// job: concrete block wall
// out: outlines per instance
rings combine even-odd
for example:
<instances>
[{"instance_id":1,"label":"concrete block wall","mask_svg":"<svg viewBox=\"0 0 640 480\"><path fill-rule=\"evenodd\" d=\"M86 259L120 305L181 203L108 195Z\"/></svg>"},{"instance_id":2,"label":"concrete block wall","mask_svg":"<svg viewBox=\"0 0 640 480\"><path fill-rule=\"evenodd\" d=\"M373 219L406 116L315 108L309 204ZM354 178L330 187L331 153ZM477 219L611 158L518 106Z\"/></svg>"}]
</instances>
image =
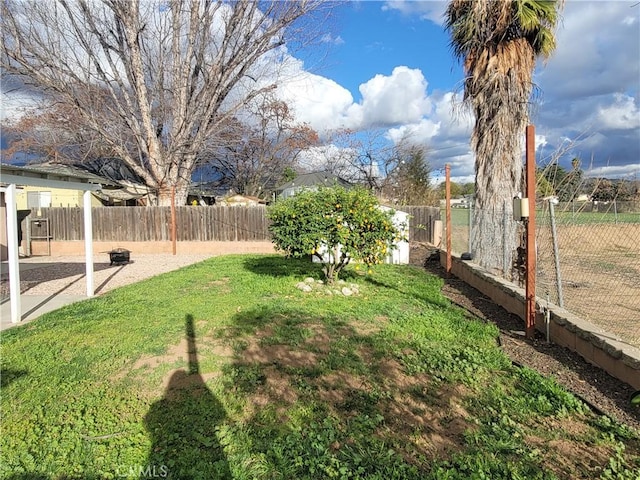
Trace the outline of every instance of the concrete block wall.
<instances>
[{"instance_id":1,"label":"concrete block wall","mask_svg":"<svg viewBox=\"0 0 640 480\"><path fill-rule=\"evenodd\" d=\"M550 341L576 352L588 362L599 367L614 377L630 385L635 389L640 389L640 349L616 340L613 335L598 327L555 305L550 305L538 298L537 302L536 329L546 335L547 326L543 308L548 309ZM509 282L486 271L476 264L452 257L452 274L479 291L507 310L523 319L523 331L526 308L525 290ZM446 252L440 251L441 265L446 266Z\"/></svg>"}]
</instances>

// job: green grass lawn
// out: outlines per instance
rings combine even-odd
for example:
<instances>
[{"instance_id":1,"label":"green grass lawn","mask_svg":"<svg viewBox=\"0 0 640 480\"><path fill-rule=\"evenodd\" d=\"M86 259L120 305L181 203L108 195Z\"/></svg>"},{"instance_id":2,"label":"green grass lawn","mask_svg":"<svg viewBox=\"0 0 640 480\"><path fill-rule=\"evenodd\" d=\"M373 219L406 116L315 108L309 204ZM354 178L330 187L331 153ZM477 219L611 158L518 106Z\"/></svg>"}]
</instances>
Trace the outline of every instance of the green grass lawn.
<instances>
[{"instance_id":1,"label":"green grass lawn","mask_svg":"<svg viewBox=\"0 0 640 480\"><path fill-rule=\"evenodd\" d=\"M511 364L496 345L497 327L478 321L440 295L442 280L410 266L384 265L365 276L352 269L346 272L346 282L359 285L354 296L329 294L322 285L305 294L295 284L307 277L321 278L319 265L272 256L232 256L216 258L54 311L33 322L2 333L2 421L0 479L55 479L166 478L181 479L535 479L570 478L637 479L640 468L640 434L596 413L551 380Z\"/></svg>"}]
</instances>

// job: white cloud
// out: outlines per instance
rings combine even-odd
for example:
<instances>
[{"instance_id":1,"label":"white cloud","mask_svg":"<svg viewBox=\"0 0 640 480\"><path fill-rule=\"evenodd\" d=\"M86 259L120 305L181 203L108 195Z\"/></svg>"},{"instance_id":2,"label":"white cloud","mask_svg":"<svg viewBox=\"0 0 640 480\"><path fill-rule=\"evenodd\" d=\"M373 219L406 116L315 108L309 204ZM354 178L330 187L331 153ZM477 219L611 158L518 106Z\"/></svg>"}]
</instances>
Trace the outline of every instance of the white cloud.
<instances>
[{"instance_id":1,"label":"white cloud","mask_svg":"<svg viewBox=\"0 0 640 480\"><path fill-rule=\"evenodd\" d=\"M41 107L43 103L43 99L40 94L24 85L22 81L13 76L5 75L0 83L0 122L18 121L24 115Z\"/></svg>"},{"instance_id":2,"label":"white cloud","mask_svg":"<svg viewBox=\"0 0 640 480\"><path fill-rule=\"evenodd\" d=\"M635 180L640 173L640 162L635 164L630 164L622 166L603 166L589 169L585 172L587 176L592 177L624 178Z\"/></svg>"},{"instance_id":3,"label":"white cloud","mask_svg":"<svg viewBox=\"0 0 640 480\"><path fill-rule=\"evenodd\" d=\"M333 172L346 180L356 182L361 180L361 172L357 169L355 160L359 153L352 148L346 147L342 147L332 144L312 148L302 152L298 158L298 166L307 171L318 171L329 170ZM375 165L371 167L371 175L378 176L378 169Z\"/></svg>"},{"instance_id":4,"label":"white cloud","mask_svg":"<svg viewBox=\"0 0 640 480\"><path fill-rule=\"evenodd\" d=\"M427 83L420 69L411 69L405 66L397 66L390 76L378 75L358 87L362 97L362 101L349 110L349 114L354 125L371 126L395 125L405 123L417 122L430 110L430 102L426 93Z\"/></svg>"},{"instance_id":5,"label":"white cloud","mask_svg":"<svg viewBox=\"0 0 640 480\"><path fill-rule=\"evenodd\" d=\"M602 2L582 1L570 1L566 3L562 21L557 31L557 49L536 77L543 87L544 98L552 100L574 99L580 97L608 94L634 84L637 89L640 76L640 41L639 43L640 27L637 21L632 22L628 20L630 14L636 17L640 14L640 6L633 7L629 2L607 2L605 7Z\"/></svg>"},{"instance_id":6,"label":"white cloud","mask_svg":"<svg viewBox=\"0 0 640 480\"><path fill-rule=\"evenodd\" d=\"M545 65L540 64L533 79L543 95L531 120L536 126L536 148L540 160L570 143L563 161L568 164L573 156L581 156L584 165L592 158L591 170L619 176L636 167L640 149L640 7L632 2L570 1L566 3L562 22L557 31L557 50ZM304 63L289 55L283 47L259 66L272 73L264 82L271 82L276 74L282 79L278 84L278 95L289 103L298 121L307 123L321 134L343 128L359 130L375 127L388 128L387 137L393 141L408 133L419 142L426 144L429 150L429 162L434 170L442 169L445 163L451 164L453 179L471 181L474 170L474 159L469 143L474 120L471 115L458 107L459 99L451 92L428 92L429 83L422 70L397 65L390 74L379 74L363 81L359 88L360 98L333 80L305 71ZM381 7L441 24L447 2L413 1L386 1ZM315 165L313 157L339 157L346 152L330 151L310 153L309 165ZM343 41L341 37L327 34L322 41L338 45ZM3 96L3 115L6 104Z\"/></svg>"},{"instance_id":7,"label":"white cloud","mask_svg":"<svg viewBox=\"0 0 640 480\"><path fill-rule=\"evenodd\" d=\"M299 166L308 171L317 171L326 169L328 163L337 164L340 166L348 164L350 159L356 154L352 150L341 148L332 144L309 148L299 154L298 161Z\"/></svg>"},{"instance_id":8,"label":"white cloud","mask_svg":"<svg viewBox=\"0 0 640 480\"><path fill-rule=\"evenodd\" d=\"M390 129L387 133L387 137L395 143L397 143L406 137L411 143L425 144L429 143L438 133L440 130L440 122L435 123L432 119L423 118L417 123L403 125L399 127Z\"/></svg>"},{"instance_id":9,"label":"white cloud","mask_svg":"<svg viewBox=\"0 0 640 480\"><path fill-rule=\"evenodd\" d=\"M432 107L426 92L427 83L421 71L403 66L395 67L390 76L379 75L360 85L361 100L356 103L349 91L332 80L303 71L300 63L298 75L289 75L289 79L278 86L278 95L293 106L298 120L309 124L320 133L343 128L361 130L373 127L401 125L411 123L419 123Z\"/></svg>"},{"instance_id":10,"label":"white cloud","mask_svg":"<svg viewBox=\"0 0 640 480\"><path fill-rule=\"evenodd\" d=\"M546 64L541 63L535 73L534 80L541 93L541 102L535 109L531 119L536 128L536 148L539 161L562 151L562 161L569 166L574 155L582 158L585 170L602 174L621 176L637 167L636 162L640 155L640 24L640 6L630 2L604 2L568 0L557 33L557 49ZM438 172L447 163L451 165L452 177L460 181L473 181L474 157L470 149L470 140L474 119L469 113L461 109L459 100L453 92L427 93L428 81L419 69L397 66L390 75L377 75L360 85L361 100L355 102L345 94L338 94L339 85L318 89L331 106L317 125L330 127L342 122L344 126L354 129L366 128L372 125L388 126L387 137L393 142L409 132L412 138L427 145L432 169ZM382 8L440 23L447 2L387 1Z\"/></svg>"},{"instance_id":11,"label":"white cloud","mask_svg":"<svg viewBox=\"0 0 640 480\"><path fill-rule=\"evenodd\" d=\"M341 45L345 43L341 36L337 36L333 37L330 33L327 33L322 36L320 40L322 43L326 43L334 45Z\"/></svg>"},{"instance_id":12,"label":"white cloud","mask_svg":"<svg viewBox=\"0 0 640 480\"><path fill-rule=\"evenodd\" d=\"M430 20L437 24L443 24L443 16L447 8L448 2L442 1L426 1L404 0L390 0L385 2L382 8L384 10L396 10L408 15L416 15L423 20Z\"/></svg>"},{"instance_id":13,"label":"white cloud","mask_svg":"<svg viewBox=\"0 0 640 480\"><path fill-rule=\"evenodd\" d=\"M636 99L630 96L621 94L613 94L614 102L606 106L599 108L597 114L597 118L600 128L604 130L614 129L619 130L639 129L640 125L640 110L636 102Z\"/></svg>"},{"instance_id":14,"label":"white cloud","mask_svg":"<svg viewBox=\"0 0 640 480\"><path fill-rule=\"evenodd\" d=\"M346 127L349 121L347 112L354 102L351 93L334 81L321 76L301 71L298 75L278 85L277 93L279 97L291 105L299 122L306 122L321 135L329 131Z\"/></svg>"},{"instance_id":15,"label":"white cloud","mask_svg":"<svg viewBox=\"0 0 640 480\"><path fill-rule=\"evenodd\" d=\"M543 147L547 144L546 136L537 134L535 134L535 142L534 140L536 150L537 150Z\"/></svg>"}]
</instances>

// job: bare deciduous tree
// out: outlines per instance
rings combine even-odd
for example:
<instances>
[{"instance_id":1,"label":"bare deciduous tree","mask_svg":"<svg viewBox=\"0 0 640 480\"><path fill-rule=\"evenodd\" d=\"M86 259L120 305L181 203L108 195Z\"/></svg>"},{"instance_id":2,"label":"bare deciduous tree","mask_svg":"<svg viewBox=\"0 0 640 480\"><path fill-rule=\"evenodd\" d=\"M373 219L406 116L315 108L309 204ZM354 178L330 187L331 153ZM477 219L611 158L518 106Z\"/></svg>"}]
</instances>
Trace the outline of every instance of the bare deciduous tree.
<instances>
[{"instance_id":1,"label":"bare deciduous tree","mask_svg":"<svg viewBox=\"0 0 640 480\"><path fill-rule=\"evenodd\" d=\"M21 1L7 0L0 5L0 26L2 30L1 65L3 75L17 75L72 115L76 124L93 137L99 139L109 155L120 159L146 182L160 205L169 204L171 188L175 187L177 202L184 202L194 167L209 138L215 135L219 127L257 95L275 88L278 68L288 56L283 46L290 40L301 41L317 30L318 18L331 4L318 0L303 0L294 2L237 0L232 2L187 0L148 1L134 0L81 0Z\"/></svg>"},{"instance_id":2,"label":"bare deciduous tree","mask_svg":"<svg viewBox=\"0 0 640 480\"><path fill-rule=\"evenodd\" d=\"M287 168L293 168L300 152L317 143L318 134L306 124L297 124L286 103L268 94L246 108L243 122L235 118L229 120L218 138L209 145L210 150L203 158L202 165L214 172L214 176L218 178L218 185L240 194L263 197L273 190L278 183L282 183Z\"/></svg>"},{"instance_id":3,"label":"bare deciduous tree","mask_svg":"<svg viewBox=\"0 0 640 480\"><path fill-rule=\"evenodd\" d=\"M426 146L418 143L408 134L395 142L390 142L384 130L377 129L363 132L354 132L346 130L336 132L329 142L334 148L326 148L323 166L325 170L344 179L364 186L373 192L383 202L405 205L412 204L430 204L435 202L435 192L430 185L430 168L426 158L427 150Z\"/></svg>"},{"instance_id":4,"label":"bare deciduous tree","mask_svg":"<svg viewBox=\"0 0 640 480\"><path fill-rule=\"evenodd\" d=\"M77 164L92 158L103 158L111 155L111 149L96 132L85 128L83 124L74 113L74 108L68 105L56 104L48 106L41 111L32 109L13 121L3 125L3 136L8 139L8 148L2 151L8 157L21 156L52 159L57 162Z\"/></svg>"}]
</instances>

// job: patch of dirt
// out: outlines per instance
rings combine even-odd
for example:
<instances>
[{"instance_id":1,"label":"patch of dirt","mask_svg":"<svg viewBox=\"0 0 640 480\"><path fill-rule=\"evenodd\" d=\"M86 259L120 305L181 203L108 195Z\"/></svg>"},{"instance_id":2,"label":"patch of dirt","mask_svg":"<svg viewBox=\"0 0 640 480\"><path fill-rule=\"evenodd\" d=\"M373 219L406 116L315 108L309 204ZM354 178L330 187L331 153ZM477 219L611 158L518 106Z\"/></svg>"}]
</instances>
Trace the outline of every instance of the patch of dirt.
<instances>
[{"instance_id":1,"label":"patch of dirt","mask_svg":"<svg viewBox=\"0 0 640 480\"><path fill-rule=\"evenodd\" d=\"M640 258L637 254L640 231L640 224L574 225L561 224L557 230L564 307L580 317L603 328L618 339L636 347L640 347L640 297L637 292L640 279ZM551 301L558 304L557 282L551 233L542 229L535 239L538 251L537 276L539 296L544 298L548 295Z\"/></svg>"},{"instance_id":2,"label":"patch of dirt","mask_svg":"<svg viewBox=\"0 0 640 480\"><path fill-rule=\"evenodd\" d=\"M132 366L127 366L115 375L114 380L120 380L130 373L143 374L154 369L163 364L172 364L178 361L183 360L188 356L188 343L186 338L180 341L177 345L171 345L166 354L153 356L148 355L140 357ZM167 386L169 381L168 376L163 383L163 389ZM172 370L169 375L174 372Z\"/></svg>"},{"instance_id":3,"label":"patch of dirt","mask_svg":"<svg viewBox=\"0 0 640 480\"><path fill-rule=\"evenodd\" d=\"M631 405L629 399L634 390L629 385L611 376L601 369L587 362L577 354L561 346L549 343L540 335L530 341L523 336L524 324L519 317L508 312L478 291L454 276L448 276L440 263L438 250L426 244L412 244L410 251L410 263L424 268L430 273L440 277L445 281L441 292L455 304L465 309L481 319L495 324L500 330L500 343L503 350L515 364L529 367L548 377L553 377L562 385L584 401L596 411L603 413L640 431L640 409Z\"/></svg>"},{"instance_id":4,"label":"patch of dirt","mask_svg":"<svg viewBox=\"0 0 640 480\"><path fill-rule=\"evenodd\" d=\"M385 424L390 427L399 442L404 438L418 438L422 441L416 443L416 448L420 453L433 458L442 458L464 449L465 441L465 433L476 428L468 419L469 415L461 405L463 400L467 393L463 386L456 386L442 385L436 393L425 395L417 395L413 392L404 390L397 396L387 402L383 409L385 413Z\"/></svg>"},{"instance_id":5,"label":"patch of dirt","mask_svg":"<svg viewBox=\"0 0 640 480\"><path fill-rule=\"evenodd\" d=\"M464 405L472 391L463 385L438 382L428 374L408 375L399 360L376 352L366 344L353 344L347 349L340 342L345 335L361 335L360 328L370 335L378 331L372 324L334 328L319 323L305 322L295 326L312 334L287 345L288 338L280 338L280 324L272 324L253 333L233 355L233 363L250 371L258 370L261 378L247 389L246 403L240 415L247 422L256 421L262 410L272 408L279 419L286 424L294 404L320 402L334 415L347 421L357 415L380 423L372 434L396 446L407 462L422 465L426 459L444 459L468 448L468 436L480 428ZM544 464L561 478L585 478L584 473L596 471L606 464L612 452L593 441L591 429L585 424L570 419L552 418L544 423L533 423L527 430L528 446L545 457ZM508 314L486 299L477 303L478 291L464 291L473 301L466 301L476 315L487 320L495 317L508 318ZM522 349L529 348L525 342L518 346L522 362L531 353ZM507 329L521 328L520 322L511 317L512 324L508 324ZM328 365L342 358L347 363L332 368ZM457 303L465 303L463 294L458 292ZM338 450L342 446L336 440L331 448ZM382 315L373 324L387 322ZM228 342L229 338L222 336L217 342ZM550 357L544 357L539 362L550 362ZM448 296L454 288L448 283ZM610 411L611 416L624 420Z\"/></svg>"},{"instance_id":6,"label":"patch of dirt","mask_svg":"<svg viewBox=\"0 0 640 480\"><path fill-rule=\"evenodd\" d=\"M250 342L248 347L242 353L242 357L243 361L249 364L254 363L266 365L276 364L283 367L296 368L303 368L317 363L317 355L312 352L295 348L293 349L286 345L277 344L275 345L259 345L258 343Z\"/></svg>"},{"instance_id":7,"label":"patch of dirt","mask_svg":"<svg viewBox=\"0 0 640 480\"><path fill-rule=\"evenodd\" d=\"M148 368L153 369L162 364L169 363L173 363L177 361L184 360L188 354L188 342L186 338L184 338L176 345L170 346L166 354L155 356L144 356L137 360L131 368L131 370L136 370L144 368Z\"/></svg>"},{"instance_id":8,"label":"patch of dirt","mask_svg":"<svg viewBox=\"0 0 640 480\"><path fill-rule=\"evenodd\" d=\"M358 376L353 374L339 371L324 375L317 379L315 383L319 386L318 395L323 401L333 405L345 404L349 392L363 391L370 388L365 377Z\"/></svg>"}]
</instances>

